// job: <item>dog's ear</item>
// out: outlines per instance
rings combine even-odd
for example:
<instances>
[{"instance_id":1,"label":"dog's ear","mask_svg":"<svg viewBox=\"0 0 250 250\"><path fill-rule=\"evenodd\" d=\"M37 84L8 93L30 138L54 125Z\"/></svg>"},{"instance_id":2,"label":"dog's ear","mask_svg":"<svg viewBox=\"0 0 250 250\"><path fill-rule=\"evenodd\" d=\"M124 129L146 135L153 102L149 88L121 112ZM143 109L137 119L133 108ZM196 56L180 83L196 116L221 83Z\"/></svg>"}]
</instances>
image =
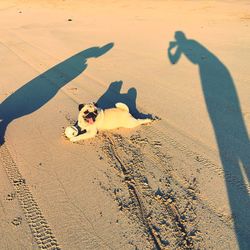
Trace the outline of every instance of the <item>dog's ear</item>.
<instances>
[{"instance_id":1,"label":"dog's ear","mask_svg":"<svg viewBox=\"0 0 250 250\"><path fill-rule=\"evenodd\" d=\"M98 108L98 104L95 102L93 102L94 106Z\"/></svg>"},{"instance_id":2,"label":"dog's ear","mask_svg":"<svg viewBox=\"0 0 250 250\"><path fill-rule=\"evenodd\" d=\"M80 112L80 110L86 105L84 104L79 104L78 108Z\"/></svg>"}]
</instances>

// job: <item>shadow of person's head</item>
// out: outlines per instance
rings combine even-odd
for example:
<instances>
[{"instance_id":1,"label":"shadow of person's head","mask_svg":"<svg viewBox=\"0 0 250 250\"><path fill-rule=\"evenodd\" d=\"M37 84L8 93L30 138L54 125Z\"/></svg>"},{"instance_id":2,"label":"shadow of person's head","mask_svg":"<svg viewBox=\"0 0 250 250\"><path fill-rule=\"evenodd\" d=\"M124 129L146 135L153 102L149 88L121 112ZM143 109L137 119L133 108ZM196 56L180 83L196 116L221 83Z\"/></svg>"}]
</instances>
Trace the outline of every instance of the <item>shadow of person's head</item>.
<instances>
[{"instance_id":1,"label":"shadow of person's head","mask_svg":"<svg viewBox=\"0 0 250 250\"><path fill-rule=\"evenodd\" d=\"M177 42L177 43L181 43L185 42L187 38L186 37L185 33L181 31L176 31L175 34L175 38Z\"/></svg>"}]
</instances>

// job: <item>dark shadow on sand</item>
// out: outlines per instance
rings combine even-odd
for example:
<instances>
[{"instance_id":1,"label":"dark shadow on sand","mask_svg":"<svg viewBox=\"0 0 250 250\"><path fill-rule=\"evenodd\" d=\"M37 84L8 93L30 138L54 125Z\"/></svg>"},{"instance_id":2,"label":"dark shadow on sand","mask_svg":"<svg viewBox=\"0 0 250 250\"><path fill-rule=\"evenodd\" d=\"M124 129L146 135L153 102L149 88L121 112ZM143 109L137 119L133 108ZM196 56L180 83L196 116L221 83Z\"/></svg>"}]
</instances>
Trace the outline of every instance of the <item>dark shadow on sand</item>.
<instances>
[{"instance_id":1,"label":"dark shadow on sand","mask_svg":"<svg viewBox=\"0 0 250 250\"><path fill-rule=\"evenodd\" d=\"M87 60L90 58L96 58L101 56L108 52L112 48L114 44L110 43L102 47L95 47L89 48L76 54L64 61L58 64L35 78L24 85L9 96L0 104L0 146L4 143L5 132L8 126L12 121L21 117L29 114L39 109L40 108L53 98L60 89L84 71L87 67Z\"/></svg>"},{"instance_id":2,"label":"dark shadow on sand","mask_svg":"<svg viewBox=\"0 0 250 250\"><path fill-rule=\"evenodd\" d=\"M135 88L131 88L126 92L128 93L121 93L121 90L123 82L121 81L114 81L116 82L112 82L104 94L99 98L97 102L97 106L103 109L114 108L116 103L121 102L127 105L129 108L130 113L137 119L141 119L150 118L152 119L152 115L148 114L144 114L138 111L137 107L136 106L137 90Z\"/></svg>"},{"instance_id":3,"label":"dark shadow on sand","mask_svg":"<svg viewBox=\"0 0 250 250\"><path fill-rule=\"evenodd\" d=\"M241 111L240 103L234 83L229 71L223 63L211 52L198 42L187 38L183 32L177 31L175 34L175 41L171 42L168 51L169 59L173 65L178 62L182 54L194 64L199 67L201 83L208 113L214 130L220 155L221 162L224 169L225 179L231 211L233 216L235 231L238 243L240 249L250 249L250 232L249 228L250 222L250 205L249 194L245 182L249 183L250 161L250 144L248 135ZM174 52L172 49L176 49Z\"/></svg>"}]
</instances>

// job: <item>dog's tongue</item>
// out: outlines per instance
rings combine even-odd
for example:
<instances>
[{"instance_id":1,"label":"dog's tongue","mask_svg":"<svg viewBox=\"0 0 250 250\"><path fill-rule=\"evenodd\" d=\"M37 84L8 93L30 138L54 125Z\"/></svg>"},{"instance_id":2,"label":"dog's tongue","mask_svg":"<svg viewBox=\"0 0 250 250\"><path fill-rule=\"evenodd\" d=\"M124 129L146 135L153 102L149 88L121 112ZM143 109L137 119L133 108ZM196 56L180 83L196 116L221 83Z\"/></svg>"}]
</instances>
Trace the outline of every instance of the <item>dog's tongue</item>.
<instances>
[{"instance_id":1,"label":"dog's tongue","mask_svg":"<svg viewBox=\"0 0 250 250\"><path fill-rule=\"evenodd\" d=\"M93 124L94 122L93 118L88 118L88 120L87 120L89 124Z\"/></svg>"}]
</instances>

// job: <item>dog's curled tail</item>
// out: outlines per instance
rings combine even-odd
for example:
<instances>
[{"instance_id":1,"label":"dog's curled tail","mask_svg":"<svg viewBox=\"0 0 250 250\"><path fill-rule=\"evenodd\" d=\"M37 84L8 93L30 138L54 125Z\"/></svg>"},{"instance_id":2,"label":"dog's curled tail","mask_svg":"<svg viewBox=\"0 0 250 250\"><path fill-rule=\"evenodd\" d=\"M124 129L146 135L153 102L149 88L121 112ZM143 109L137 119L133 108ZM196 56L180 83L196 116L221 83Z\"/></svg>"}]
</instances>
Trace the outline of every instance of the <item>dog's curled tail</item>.
<instances>
[{"instance_id":1,"label":"dog's curled tail","mask_svg":"<svg viewBox=\"0 0 250 250\"><path fill-rule=\"evenodd\" d=\"M118 108L126 111L129 112L129 109L127 105L123 103L118 102L120 103L116 103L115 105L117 109Z\"/></svg>"}]
</instances>

